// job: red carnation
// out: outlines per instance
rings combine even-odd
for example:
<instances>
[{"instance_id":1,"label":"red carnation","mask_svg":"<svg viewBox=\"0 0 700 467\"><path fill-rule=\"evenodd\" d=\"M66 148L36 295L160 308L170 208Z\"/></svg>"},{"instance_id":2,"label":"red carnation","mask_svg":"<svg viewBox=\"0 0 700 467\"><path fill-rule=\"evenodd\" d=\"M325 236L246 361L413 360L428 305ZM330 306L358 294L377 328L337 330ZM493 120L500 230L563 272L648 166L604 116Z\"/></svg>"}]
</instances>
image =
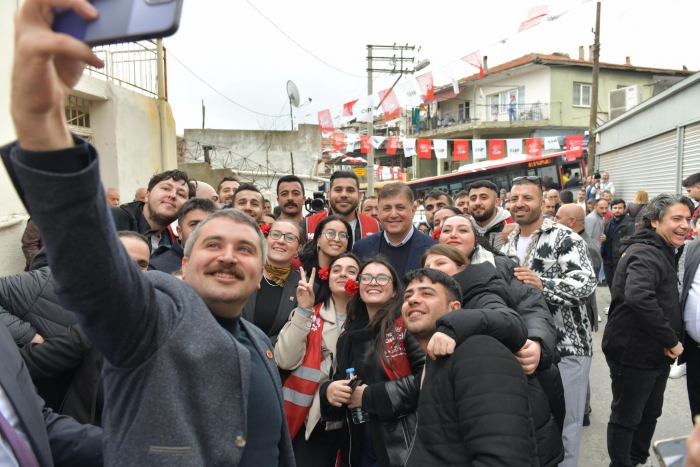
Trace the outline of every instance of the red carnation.
<instances>
[{"instance_id":1,"label":"red carnation","mask_svg":"<svg viewBox=\"0 0 700 467\"><path fill-rule=\"evenodd\" d=\"M259 226L263 234L266 236L269 234L270 230L270 226L266 224L263 224Z\"/></svg>"},{"instance_id":2,"label":"red carnation","mask_svg":"<svg viewBox=\"0 0 700 467\"><path fill-rule=\"evenodd\" d=\"M435 229L432 235L433 239L434 239L437 241L439 241L441 232L441 229L437 228L438 229Z\"/></svg>"},{"instance_id":3,"label":"red carnation","mask_svg":"<svg viewBox=\"0 0 700 467\"><path fill-rule=\"evenodd\" d=\"M353 297L352 296L356 295L359 291L359 287L357 281L353 280L348 280L345 285L345 290L349 296Z\"/></svg>"},{"instance_id":4,"label":"red carnation","mask_svg":"<svg viewBox=\"0 0 700 467\"><path fill-rule=\"evenodd\" d=\"M327 266L322 268L318 271L318 277L323 280L327 280L329 275L329 267Z\"/></svg>"}]
</instances>

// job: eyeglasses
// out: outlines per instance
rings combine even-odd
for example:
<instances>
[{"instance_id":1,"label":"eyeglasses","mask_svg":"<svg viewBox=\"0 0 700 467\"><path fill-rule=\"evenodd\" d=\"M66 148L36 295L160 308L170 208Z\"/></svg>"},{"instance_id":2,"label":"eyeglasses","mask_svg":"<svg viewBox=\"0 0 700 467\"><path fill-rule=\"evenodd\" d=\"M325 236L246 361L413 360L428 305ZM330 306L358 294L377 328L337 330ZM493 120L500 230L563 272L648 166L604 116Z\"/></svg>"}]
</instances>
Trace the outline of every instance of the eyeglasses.
<instances>
[{"instance_id":1,"label":"eyeglasses","mask_svg":"<svg viewBox=\"0 0 700 467\"><path fill-rule=\"evenodd\" d=\"M342 241L344 241L348 239L348 234L344 232L337 232L333 230L328 230L324 232L323 233L327 240L331 240L335 238L337 238Z\"/></svg>"},{"instance_id":2,"label":"eyeglasses","mask_svg":"<svg viewBox=\"0 0 700 467\"><path fill-rule=\"evenodd\" d=\"M287 233L286 234L278 230L270 230L268 235L272 238L272 239L277 240L283 237L285 242L290 243L292 243L296 241L299 241L299 238L293 234Z\"/></svg>"},{"instance_id":3,"label":"eyeglasses","mask_svg":"<svg viewBox=\"0 0 700 467\"><path fill-rule=\"evenodd\" d=\"M542 184L541 183L540 178L539 176L523 176L519 177L512 178L512 182L515 183L522 181L522 180L526 180L530 182L535 183L538 185Z\"/></svg>"},{"instance_id":4,"label":"eyeglasses","mask_svg":"<svg viewBox=\"0 0 700 467\"><path fill-rule=\"evenodd\" d=\"M369 285L374 279L378 285L383 286L387 284L392 281L391 276L384 274L380 274L376 276L373 276L369 274L361 274L359 277L360 284Z\"/></svg>"}]
</instances>

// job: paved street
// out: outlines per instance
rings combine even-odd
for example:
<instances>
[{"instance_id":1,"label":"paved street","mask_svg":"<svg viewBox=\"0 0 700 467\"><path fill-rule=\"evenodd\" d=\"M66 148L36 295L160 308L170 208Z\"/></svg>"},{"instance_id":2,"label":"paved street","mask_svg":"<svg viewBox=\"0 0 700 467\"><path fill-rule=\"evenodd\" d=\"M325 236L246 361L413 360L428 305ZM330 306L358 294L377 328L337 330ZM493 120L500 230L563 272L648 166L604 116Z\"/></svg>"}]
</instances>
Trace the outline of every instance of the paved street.
<instances>
[{"instance_id":1,"label":"paved street","mask_svg":"<svg viewBox=\"0 0 700 467\"><path fill-rule=\"evenodd\" d=\"M604 308L609 305L610 295L606 286L599 286L597 293L598 306L603 320L600 324L600 330L594 334L594 357L590 376L592 413L590 426L584 429L579 467L603 467L609 464L606 442L606 431L612 397L610 389L610 382L609 371L601 347L604 326L607 320L603 312ZM678 379L669 379L665 394L664 407L664 412L657 425L654 440L685 436L692 430L687 397L685 376ZM652 449L650 452L650 460L654 466L659 466Z\"/></svg>"}]
</instances>

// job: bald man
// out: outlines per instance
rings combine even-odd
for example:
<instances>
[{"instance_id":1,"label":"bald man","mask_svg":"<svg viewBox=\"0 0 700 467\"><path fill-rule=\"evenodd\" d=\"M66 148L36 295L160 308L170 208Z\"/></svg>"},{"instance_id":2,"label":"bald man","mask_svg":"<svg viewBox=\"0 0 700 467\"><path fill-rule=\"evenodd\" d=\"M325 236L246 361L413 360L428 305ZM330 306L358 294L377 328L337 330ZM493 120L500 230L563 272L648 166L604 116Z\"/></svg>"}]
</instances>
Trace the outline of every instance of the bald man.
<instances>
[{"instance_id":1,"label":"bald man","mask_svg":"<svg viewBox=\"0 0 700 467\"><path fill-rule=\"evenodd\" d=\"M218 202L219 199L216 190L212 186L205 182L201 181L197 181L196 198L205 198L210 199L215 202Z\"/></svg>"},{"instance_id":2,"label":"bald man","mask_svg":"<svg viewBox=\"0 0 700 467\"><path fill-rule=\"evenodd\" d=\"M147 192L147 188L141 187L136 190L135 194L134 201L140 201L145 203Z\"/></svg>"}]
</instances>

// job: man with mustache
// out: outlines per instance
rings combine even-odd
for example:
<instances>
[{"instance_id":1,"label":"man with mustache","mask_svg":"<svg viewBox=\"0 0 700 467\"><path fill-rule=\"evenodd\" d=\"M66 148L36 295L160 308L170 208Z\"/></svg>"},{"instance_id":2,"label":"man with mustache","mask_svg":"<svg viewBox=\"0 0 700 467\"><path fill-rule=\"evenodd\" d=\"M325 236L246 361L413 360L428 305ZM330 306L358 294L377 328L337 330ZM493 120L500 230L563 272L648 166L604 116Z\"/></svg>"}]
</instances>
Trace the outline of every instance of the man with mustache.
<instances>
[{"instance_id":1,"label":"man with mustache","mask_svg":"<svg viewBox=\"0 0 700 467\"><path fill-rule=\"evenodd\" d=\"M63 108L66 97L82 75L85 64L100 67L104 64L83 41L51 31L54 8L68 7L87 20L95 20L98 11L85 0L25 0L16 11L11 109L18 141L0 151L11 180L40 230L45 233L45 248L62 304L73 311L92 344L105 356L104 375L105 401L103 421L104 464L137 466L170 465L205 466L294 466L294 458L285 416L281 382L268 337L240 317L243 306L260 284L268 245L254 219L237 209L220 210L210 215L195 228L185 245L181 279L160 273L143 273L120 244L106 204L96 149L70 133ZM179 188L181 179L165 178L152 186L171 180L172 189ZM69 465L89 465L93 463L65 461Z\"/></svg>"},{"instance_id":2,"label":"man with mustache","mask_svg":"<svg viewBox=\"0 0 700 467\"><path fill-rule=\"evenodd\" d=\"M177 239L175 235L169 227L177 218L180 207L189 199L195 197L196 193L195 181L189 179L187 173L179 170L170 170L153 176L148 184L145 202L137 201L110 208L117 231L134 231L146 237L150 243L152 255L159 254L170 249Z\"/></svg>"},{"instance_id":3,"label":"man with mustache","mask_svg":"<svg viewBox=\"0 0 700 467\"><path fill-rule=\"evenodd\" d=\"M305 189L302 181L296 175L285 175L278 180L277 185L277 204L281 210L280 219L289 219L297 223L303 222L303 213L302 209L305 202Z\"/></svg>"}]
</instances>

